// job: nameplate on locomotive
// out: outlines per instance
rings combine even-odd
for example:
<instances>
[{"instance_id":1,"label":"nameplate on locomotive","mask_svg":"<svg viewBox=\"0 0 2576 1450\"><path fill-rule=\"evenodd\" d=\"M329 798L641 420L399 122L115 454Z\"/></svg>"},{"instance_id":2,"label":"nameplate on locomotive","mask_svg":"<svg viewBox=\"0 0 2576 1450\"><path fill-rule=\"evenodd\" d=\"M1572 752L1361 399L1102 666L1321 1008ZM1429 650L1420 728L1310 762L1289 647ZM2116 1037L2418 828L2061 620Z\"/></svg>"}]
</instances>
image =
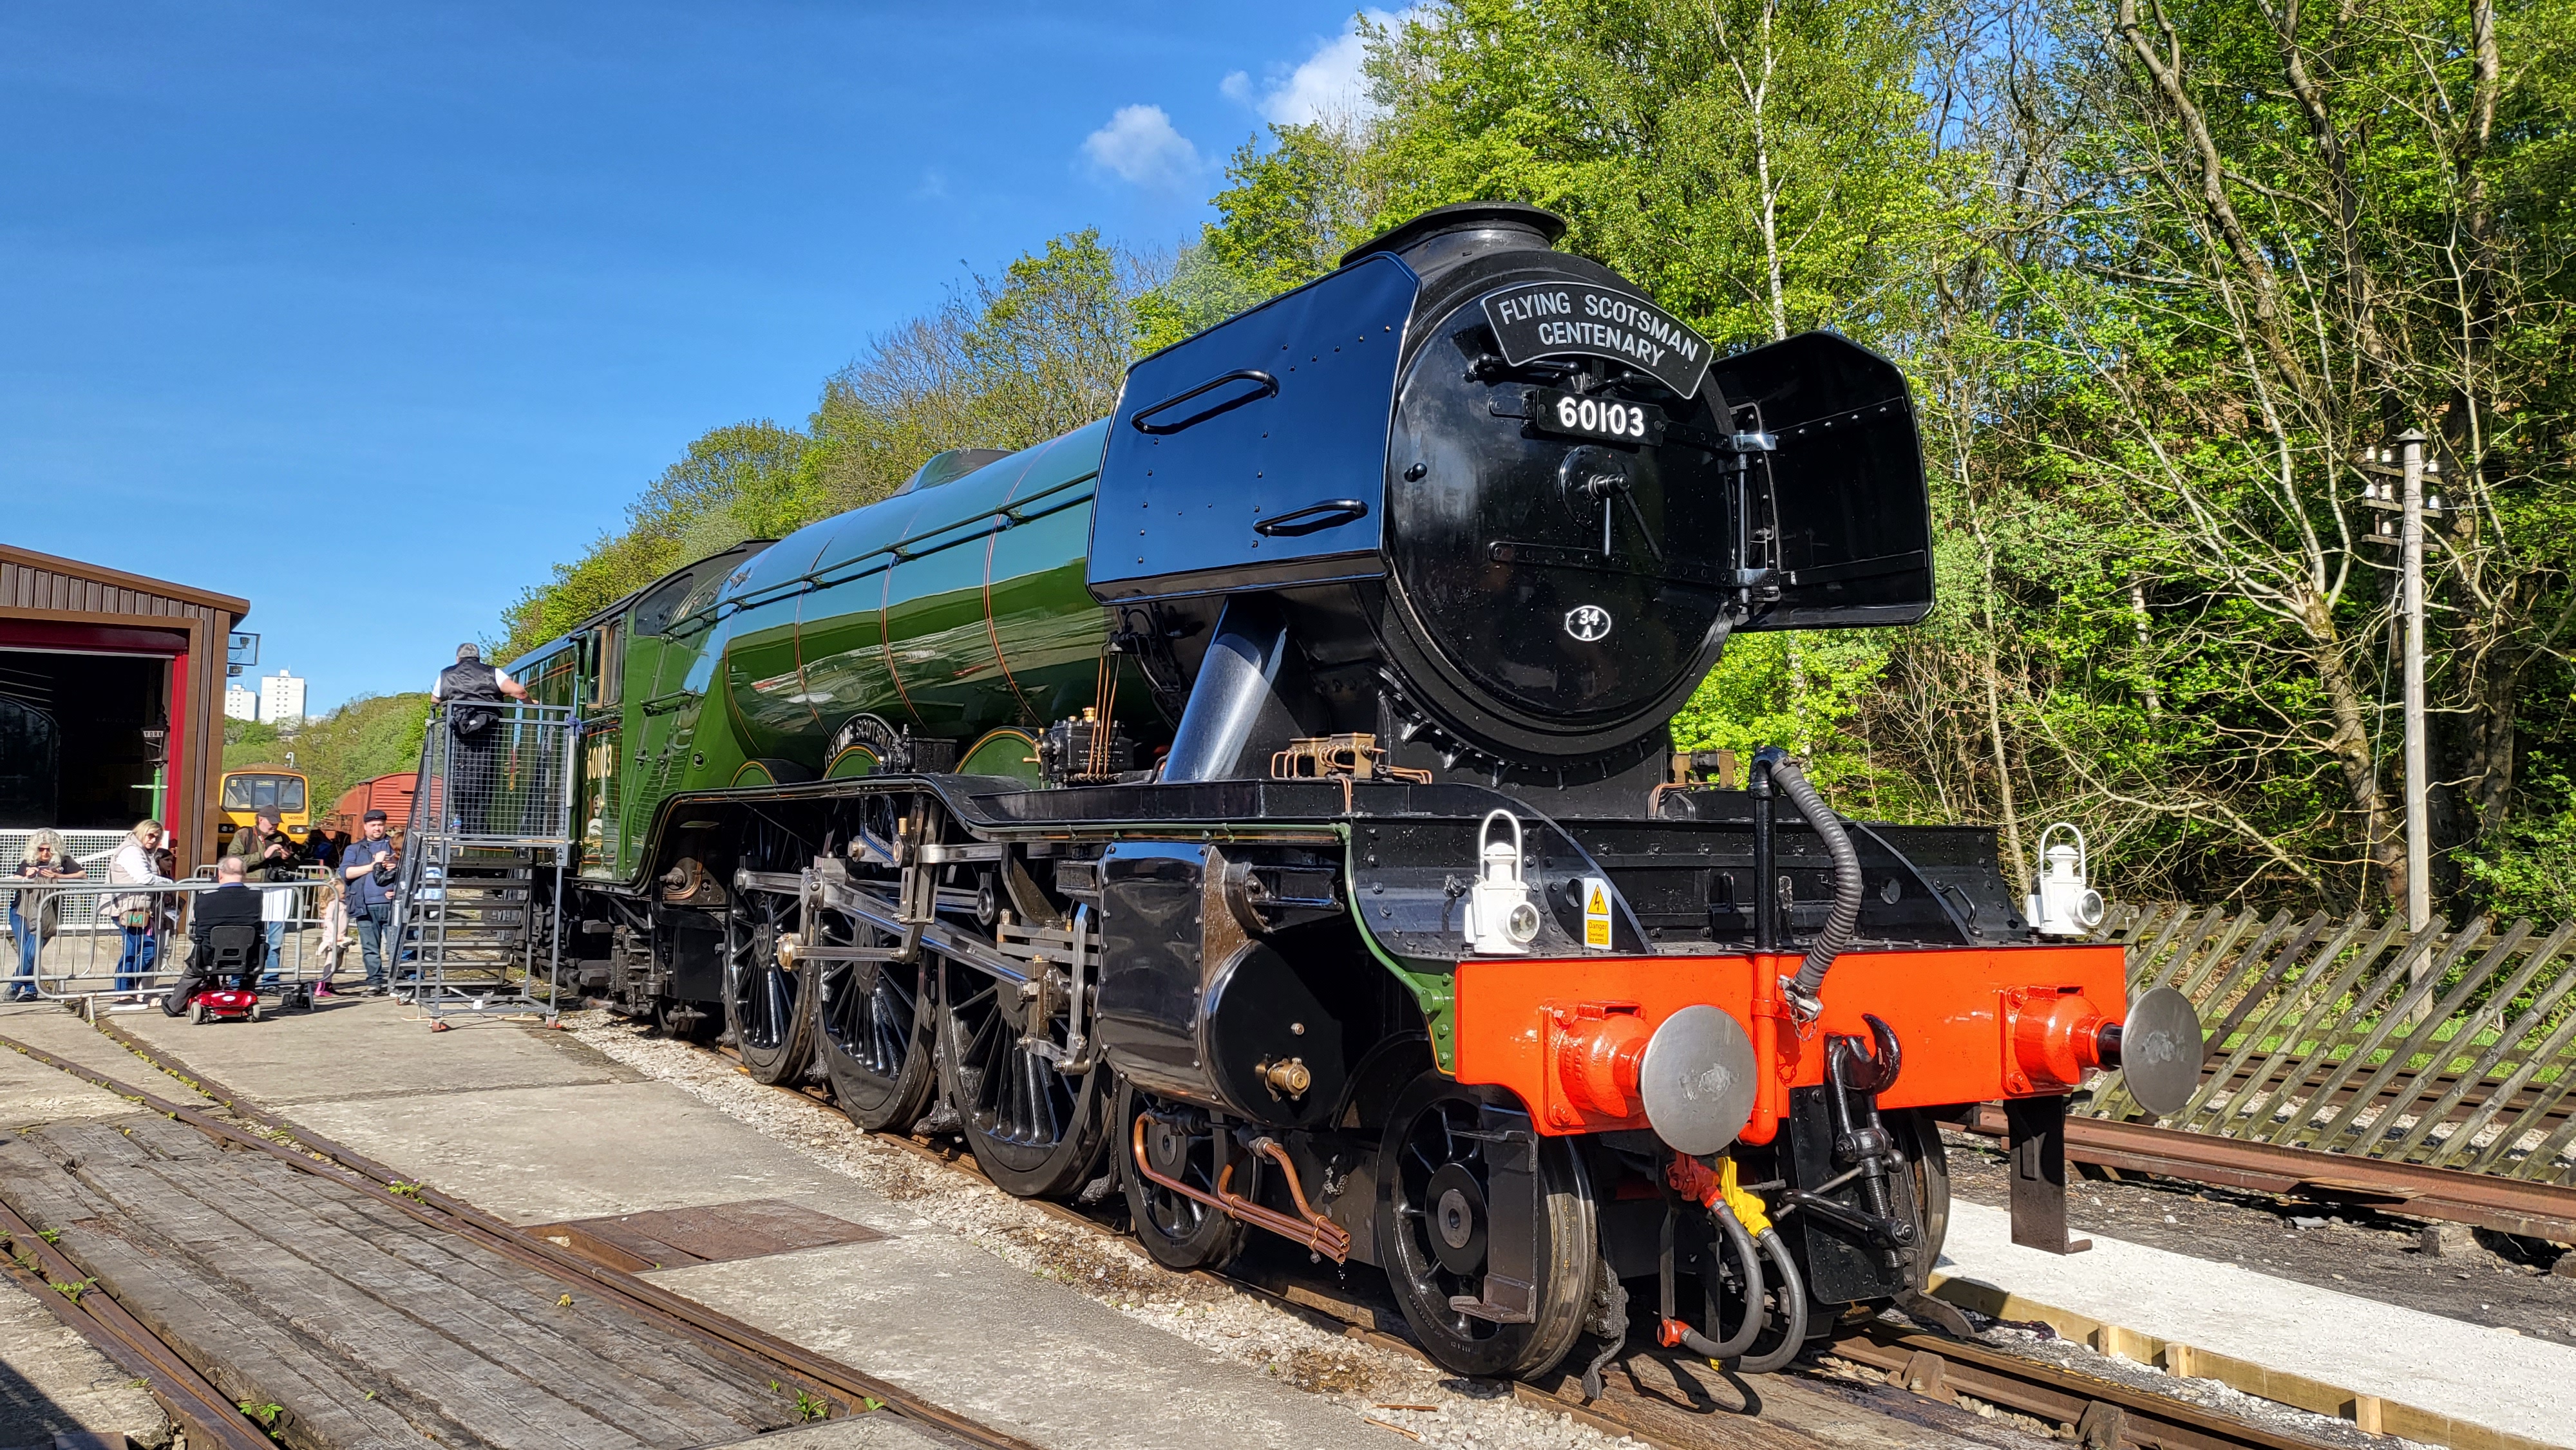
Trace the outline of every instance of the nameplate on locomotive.
<instances>
[{"instance_id":1,"label":"nameplate on locomotive","mask_svg":"<svg viewBox=\"0 0 2576 1450\"><path fill-rule=\"evenodd\" d=\"M1499 290L1483 299L1482 308L1506 362L1516 366L1544 357L1596 356L1626 363L1645 371L1683 398L1695 395L1713 360L1713 347L1704 337L1659 308L1632 295L1593 284L1560 280L1522 284Z\"/></svg>"}]
</instances>

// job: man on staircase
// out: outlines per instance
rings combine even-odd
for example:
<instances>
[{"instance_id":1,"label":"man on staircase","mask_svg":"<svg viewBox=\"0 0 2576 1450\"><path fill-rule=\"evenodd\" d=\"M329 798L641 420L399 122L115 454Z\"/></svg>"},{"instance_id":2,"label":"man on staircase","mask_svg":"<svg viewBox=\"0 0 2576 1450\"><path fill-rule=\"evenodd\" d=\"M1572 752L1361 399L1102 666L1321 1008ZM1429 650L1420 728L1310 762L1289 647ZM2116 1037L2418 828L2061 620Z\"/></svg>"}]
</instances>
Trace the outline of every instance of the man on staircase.
<instances>
[{"instance_id":1,"label":"man on staircase","mask_svg":"<svg viewBox=\"0 0 2576 1450\"><path fill-rule=\"evenodd\" d=\"M520 834L521 824L514 820L494 823L490 807L501 767L500 752L495 748L504 734L500 711L510 700L528 701L528 691L505 672L481 660L478 646L469 643L458 646L456 663L440 672L431 697L445 708L448 740L447 811L452 829L459 835Z\"/></svg>"}]
</instances>

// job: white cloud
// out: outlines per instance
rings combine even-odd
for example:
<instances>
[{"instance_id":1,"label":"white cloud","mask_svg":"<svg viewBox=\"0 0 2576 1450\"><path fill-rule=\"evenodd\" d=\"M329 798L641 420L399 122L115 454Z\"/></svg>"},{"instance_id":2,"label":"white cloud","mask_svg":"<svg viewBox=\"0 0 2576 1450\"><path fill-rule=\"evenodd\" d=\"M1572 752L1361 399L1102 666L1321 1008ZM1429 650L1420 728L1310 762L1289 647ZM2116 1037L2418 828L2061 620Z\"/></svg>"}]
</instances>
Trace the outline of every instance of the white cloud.
<instances>
[{"instance_id":1,"label":"white cloud","mask_svg":"<svg viewBox=\"0 0 2576 1450\"><path fill-rule=\"evenodd\" d=\"M1094 165L1130 183L1147 187L1174 187L1195 180L1205 168L1197 148L1176 130L1166 112L1157 105L1129 105L1116 111L1108 124L1087 136L1081 149Z\"/></svg>"},{"instance_id":2,"label":"white cloud","mask_svg":"<svg viewBox=\"0 0 2576 1450\"><path fill-rule=\"evenodd\" d=\"M1367 49L1360 16L1353 16L1339 35L1319 41L1307 58L1292 69L1273 67L1267 82L1257 89L1245 71L1230 72L1219 84L1220 94L1259 113L1267 121L1288 126L1318 121L1375 117L1379 109L1369 93L1364 67ZM1411 14L1371 9L1365 12L1365 21L1380 28L1398 24Z\"/></svg>"}]
</instances>

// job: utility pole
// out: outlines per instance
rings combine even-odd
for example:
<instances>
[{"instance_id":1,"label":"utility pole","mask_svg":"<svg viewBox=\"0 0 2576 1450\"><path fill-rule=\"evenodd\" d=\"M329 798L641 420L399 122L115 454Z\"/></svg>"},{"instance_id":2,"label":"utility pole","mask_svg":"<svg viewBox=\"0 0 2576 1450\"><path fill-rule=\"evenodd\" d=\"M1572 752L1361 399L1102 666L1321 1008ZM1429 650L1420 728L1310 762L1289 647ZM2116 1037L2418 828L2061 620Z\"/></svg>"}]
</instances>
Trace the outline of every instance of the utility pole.
<instances>
[{"instance_id":1,"label":"utility pole","mask_svg":"<svg viewBox=\"0 0 2576 1450\"><path fill-rule=\"evenodd\" d=\"M2403 599L2403 706L2406 857L2407 864L2406 907L2409 933L2422 932L2430 923L2428 778L2424 671L2424 487L2426 434L2411 428L2396 439L2401 449L2401 568Z\"/></svg>"}]
</instances>

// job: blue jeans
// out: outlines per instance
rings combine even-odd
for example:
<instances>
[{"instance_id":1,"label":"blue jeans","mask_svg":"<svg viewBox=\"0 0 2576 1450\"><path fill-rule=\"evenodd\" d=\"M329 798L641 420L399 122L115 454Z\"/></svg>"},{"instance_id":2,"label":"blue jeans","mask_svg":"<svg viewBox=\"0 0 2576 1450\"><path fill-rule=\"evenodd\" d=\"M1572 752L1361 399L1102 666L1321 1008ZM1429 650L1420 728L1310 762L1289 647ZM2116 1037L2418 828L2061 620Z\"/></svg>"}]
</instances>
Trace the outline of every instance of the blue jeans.
<instances>
[{"instance_id":1,"label":"blue jeans","mask_svg":"<svg viewBox=\"0 0 2576 1450\"><path fill-rule=\"evenodd\" d=\"M265 971L259 982L259 988L264 989L276 986L281 975L282 945L287 923L280 921L264 922L264 932L266 952Z\"/></svg>"},{"instance_id":2,"label":"blue jeans","mask_svg":"<svg viewBox=\"0 0 2576 1450\"><path fill-rule=\"evenodd\" d=\"M158 942L153 928L121 927L124 943L117 967L114 990L120 992L134 990L139 986L142 978L153 973L157 957Z\"/></svg>"},{"instance_id":3,"label":"blue jeans","mask_svg":"<svg viewBox=\"0 0 2576 1450\"><path fill-rule=\"evenodd\" d=\"M21 914L18 904L13 901L8 910L7 919L18 950L19 968L5 1000L26 1000L35 998L37 966L41 943L32 926Z\"/></svg>"},{"instance_id":4,"label":"blue jeans","mask_svg":"<svg viewBox=\"0 0 2576 1450\"><path fill-rule=\"evenodd\" d=\"M397 945L392 926L392 909L390 902L350 907L351 922L359 937L367 987L373 988L385 985L387 964L386 957Z\"/></svg>"}]
</instances>

